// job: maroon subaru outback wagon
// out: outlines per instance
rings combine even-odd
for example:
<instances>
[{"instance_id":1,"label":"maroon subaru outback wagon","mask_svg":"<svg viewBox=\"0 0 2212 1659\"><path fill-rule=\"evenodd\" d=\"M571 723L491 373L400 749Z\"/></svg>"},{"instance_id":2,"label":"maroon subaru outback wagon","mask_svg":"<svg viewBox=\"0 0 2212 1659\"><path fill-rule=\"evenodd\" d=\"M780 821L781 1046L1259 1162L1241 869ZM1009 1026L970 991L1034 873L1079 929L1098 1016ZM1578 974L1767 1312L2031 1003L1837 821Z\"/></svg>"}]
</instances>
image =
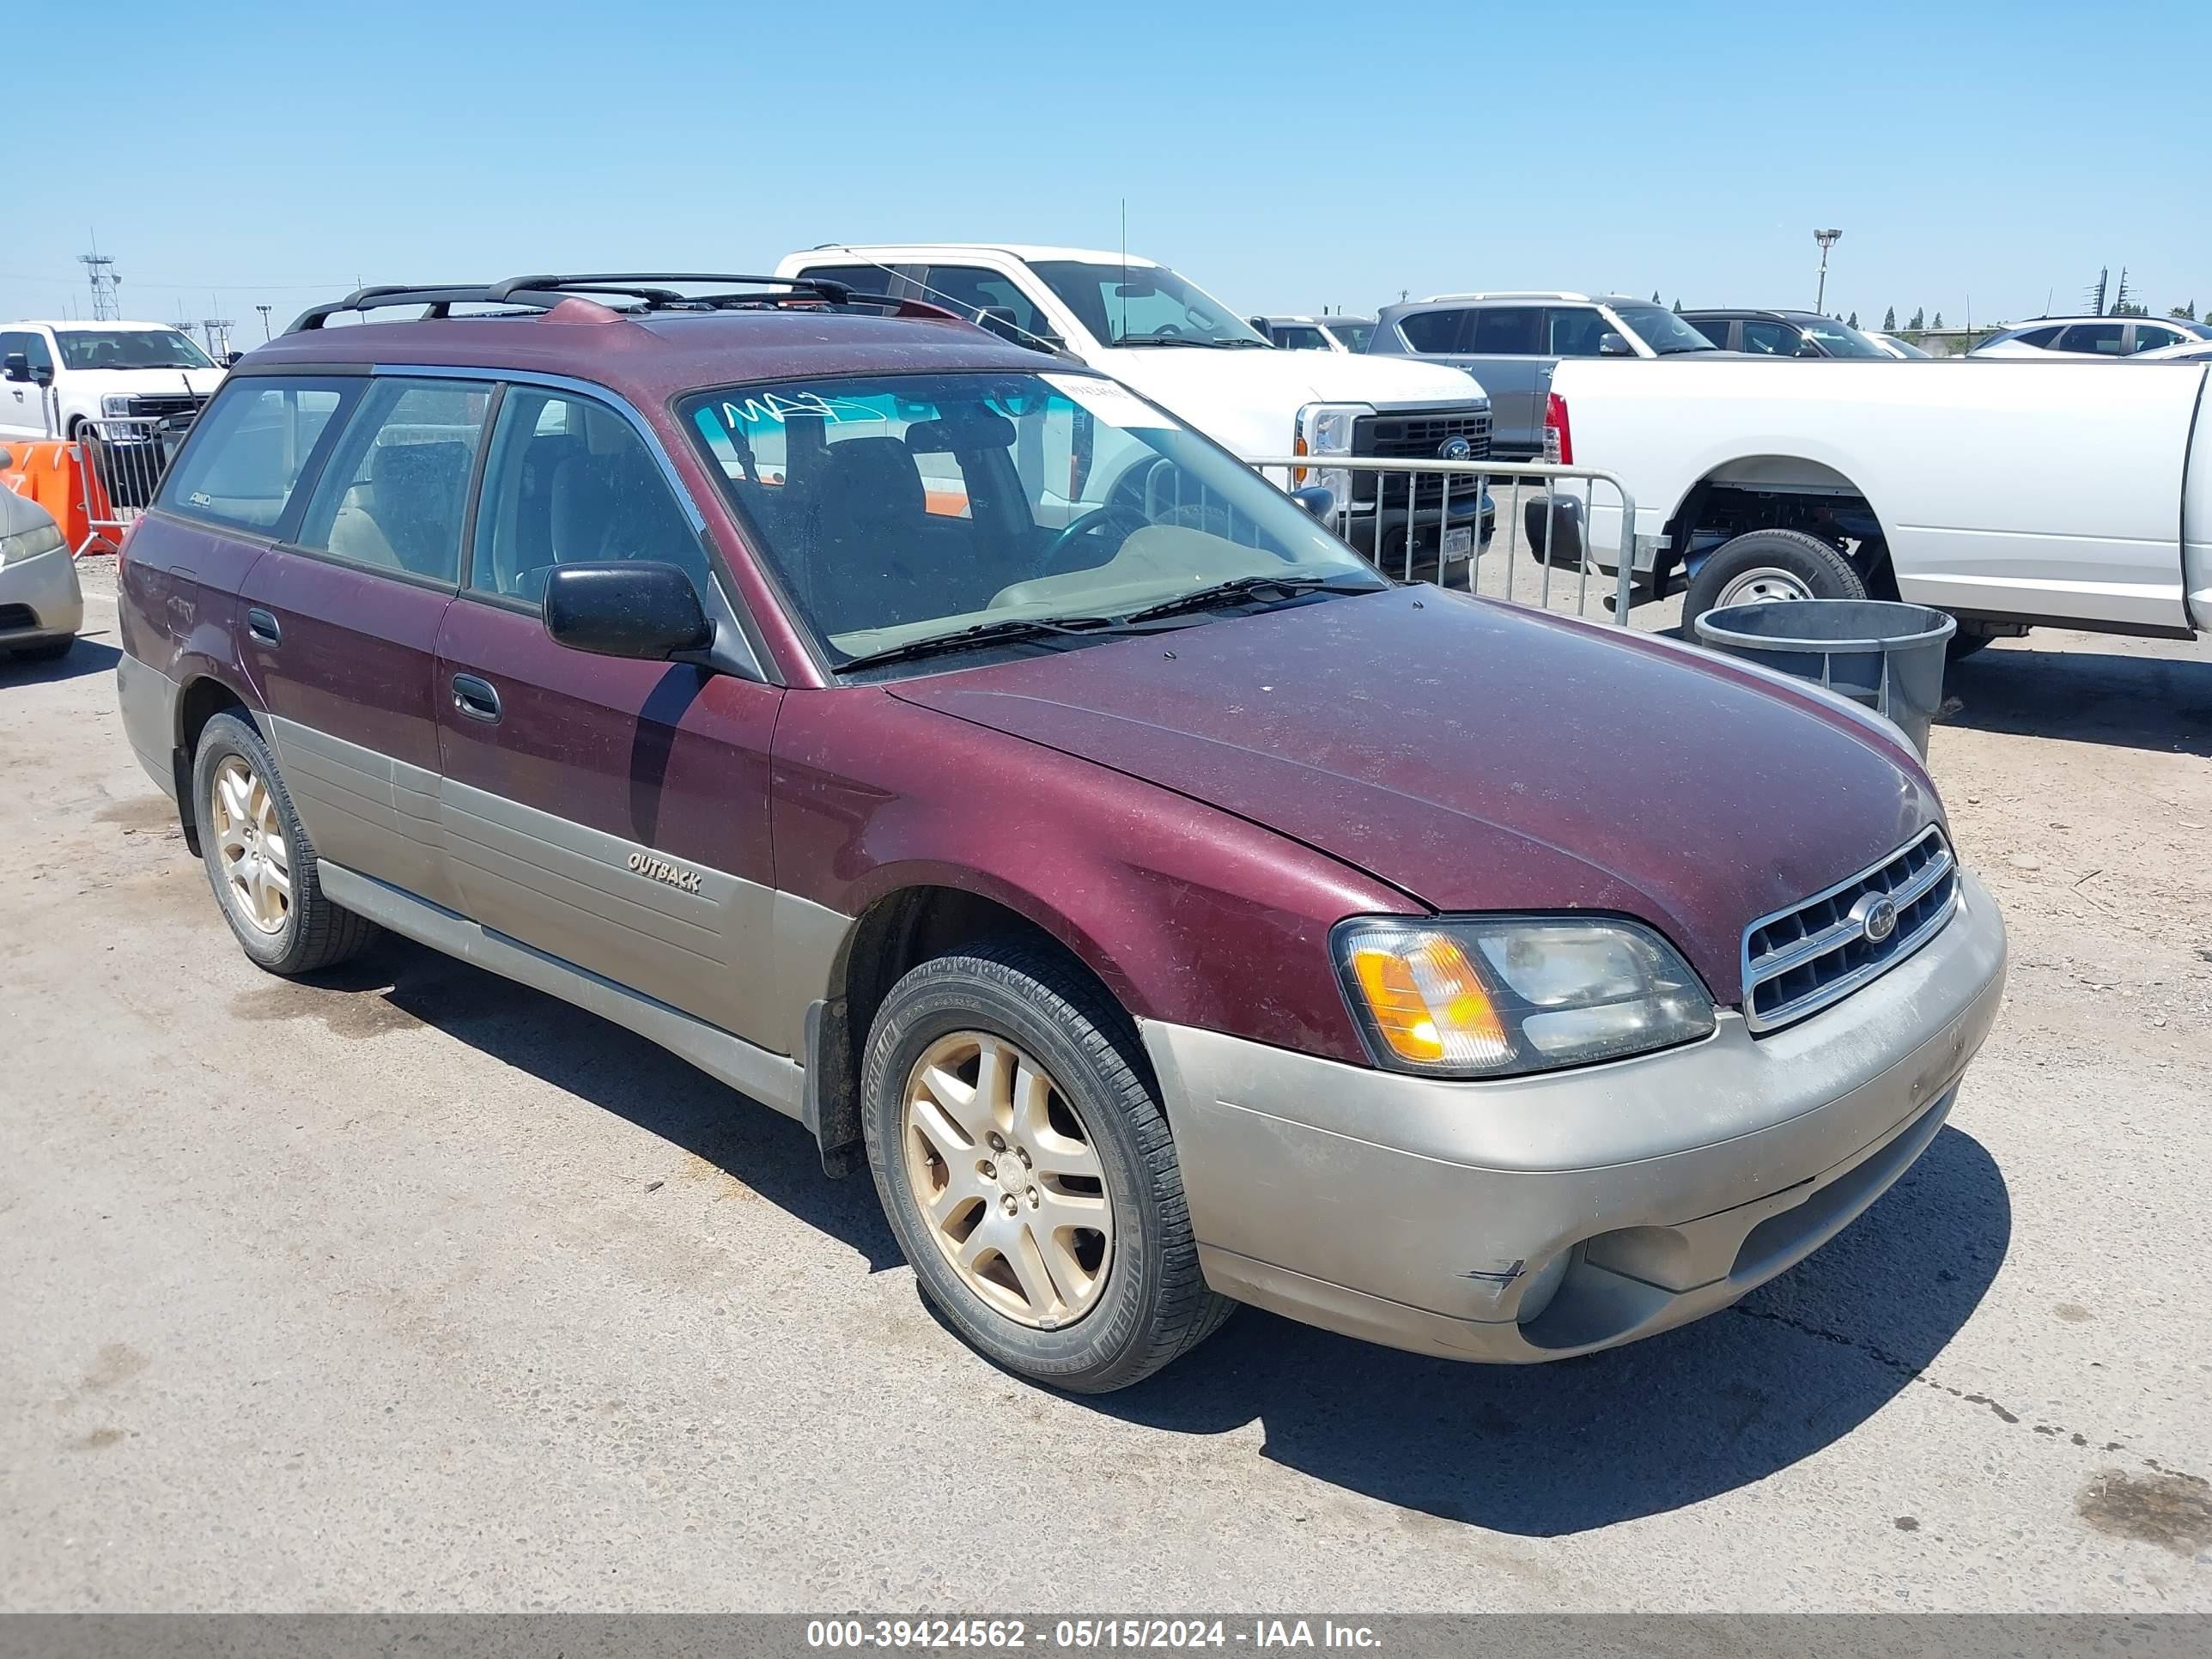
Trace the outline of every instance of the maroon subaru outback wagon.
<instances>
[{"instance_id":1,"label":"maroon subaru outback wagon","mask_svg":"<svg viewBox=\"0 0 2212 1659\"><path fill-rule=\"evenodd\" d=\"M1820 692L1665 641L1385 580L1232 456L1121 386L922 307L759 278L533 277L478 289L362 291L247 356L201 416L126 551L118 693L131 744L167 791L244 951L272 973L313 974L391 930L550 993L645 1035L810 1128L832 1174L866 1162L926 1295L998 1364L1071 1390L1127 1385L1194 1345L1243 1301L1382 1343L1467 1359L1533 1362L1618 1345L1719 1310L1832 1237L1899 1176L1936 1133L1999 1003L2006 951L1996 907L1955 859L1929 779L1892 728ZM326 316L404 305L420 317L325 330Z\"/></svg>"}]
</instances>

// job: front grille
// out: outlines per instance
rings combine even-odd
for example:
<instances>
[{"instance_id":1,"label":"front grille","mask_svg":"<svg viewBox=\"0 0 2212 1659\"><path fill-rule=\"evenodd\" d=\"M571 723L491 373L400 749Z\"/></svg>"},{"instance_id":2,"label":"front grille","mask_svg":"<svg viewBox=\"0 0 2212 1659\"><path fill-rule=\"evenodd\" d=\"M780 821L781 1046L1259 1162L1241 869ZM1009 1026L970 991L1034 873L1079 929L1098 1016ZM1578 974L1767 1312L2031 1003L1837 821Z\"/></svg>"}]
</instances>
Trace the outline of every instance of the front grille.
<instances>
[{"instance_id":1,"label":"front grille","mask_svg":"<svg viewBox=\"0 0 2212 1659\"><path fill-rule=\"evenodd\" d=\"M1439 459L1439 450L1455 436L1467 440L1473 460L1486 459L1491 454L1492 420L1488 410L1416 411L1360 416L1354 422L1352 453L1358 456L1414 459ZM1354 504L1371 507L1376 501L1379 485L1386 506L1406 507L1408 477L1414 478L1415 501L1422 507L1443 501L1447 475L1422 475L1355 471L1352 476ZM1473 477L1450 474L1449 481L1453 495L1471 499L1476 481Z\"/></svg>"},{"instance_id":2,"label":"front grille","mask_svg":"<svg viewBox=\"0 0 2212 1659\"><path fill-rule=\"evenodd\" d=\"M1934 936L1949 918L1958 900L1955 864L1939 830L1931 827L1912 842L1872 868L1808 900L1755 922L1745 932L1743 959L1744 1008L1747 1022L1754 1034L1774 1030L1832 1004L1893 967ZM1885 898L1896 909L1894 929L1878 942L1867 937L1866 911Z\"/></svg>"},{"instance_id":3,"label":"front grille","mask_svg":"<svg viewBox=\"0 0 2212 1659\"><path fill-rule=\"evenodd\" d=\"M136 395L128 398L127 413L133 417L163 417L194 415L205 401L202 397L188 393Z\"/></svg>"}]
</instances>

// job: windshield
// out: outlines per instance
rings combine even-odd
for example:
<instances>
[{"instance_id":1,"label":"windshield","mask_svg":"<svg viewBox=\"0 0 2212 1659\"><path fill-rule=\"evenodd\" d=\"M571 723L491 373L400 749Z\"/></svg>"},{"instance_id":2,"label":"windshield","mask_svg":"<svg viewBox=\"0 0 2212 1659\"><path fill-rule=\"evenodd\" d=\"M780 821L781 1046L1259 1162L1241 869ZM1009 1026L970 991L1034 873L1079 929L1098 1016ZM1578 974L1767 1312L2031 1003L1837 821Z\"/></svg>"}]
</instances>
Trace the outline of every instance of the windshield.
<instances>
[{"instance_id":1,"label":"windshield","mask_svg":"<svg viewBox=\"0 0 2212 1659\"><path fill-rule=\"evenodd\" d=\"M678 408L764 557L834 665L975 626L1028 621L1120 618L1210 586L1249 576L1346 580L1360 587L1387 586L1369 566L1262 477L1117 383L1083 373L988 373L878 376L718 390L689 397Z\"/></svg>"},{"instance_id":2,"label":"windshield","mask_svg":"<svg viewBox=\"0 0 2212 1659\"><path fill-rule=\"evenodd\" d=\"M1269 343L1224 306L1164 266L1042 260L1030 267L1097 339L1108 345L1196 345L1267 346Z\"/></svg>"},{"instance_id":3,"label":"windshield","mask_svg":"<svg viewBox=\"0 0 2212 1659\"><path fill-rule=\"evenodd\" d=\"M1332 319L1324 325L1351 353L1365 352L1376 326L1375 322L1365 320L1351 322Z\"/></svg>"},{"instance_id":4,"label":"windshield","mask_svg":"<svg viewBox=\"0 0 2212 1659\"><path fill-rule=\"evenodd\" d=\"M1693 326L1662 307L1641 304L1613 305L1613 310L1644 343L1659 356L1696 351L1711 351L1718 349Z\"/></svg>"},{"instance_id":5,"label":"windshield","mask_svg":"<svg viewBox=\"0 0 2212 1659\"><path fill-rule=\"evenodd\" d=\"M1885 358L1889 356L1860 331L1832 319L1818 317L1793 319L1803 334L1819 343L1832 357Z\"/></svg>"},{"instance_id":6,"label":"windshield","mask_svg":"<svg viewBox=\"0 0 2212 1659\"><path fill-rule=\"evenodd\" d=\"M215 367L208 356L187 337L172 329L90 330L66 329L56 331L64 365L70 369L206 368Z\"/></svg>"}]
</instances>

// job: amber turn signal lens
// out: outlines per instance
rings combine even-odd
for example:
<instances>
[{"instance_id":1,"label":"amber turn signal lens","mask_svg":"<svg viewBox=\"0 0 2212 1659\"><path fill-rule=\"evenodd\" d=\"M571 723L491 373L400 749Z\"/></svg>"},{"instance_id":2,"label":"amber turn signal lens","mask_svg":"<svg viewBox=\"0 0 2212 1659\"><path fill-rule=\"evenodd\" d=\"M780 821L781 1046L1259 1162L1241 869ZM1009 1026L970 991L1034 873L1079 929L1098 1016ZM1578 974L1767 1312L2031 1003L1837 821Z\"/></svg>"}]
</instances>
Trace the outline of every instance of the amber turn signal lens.
<instances>
[{"instance_id":1,"label":"amber turn signal lens","mask_svg":"<svg viewBox=\"0 0 2212 1659\"><path fill-rule=\"evenodd\" d=\"M1514 1052L1496 1011L1465 951L1453 939L1431 933L1357 947L1351 955L1354 975L1374 1017L1377 1033L1400 1059L1418 1064L1452 1063L1476 1069L1492 1068L1510 1060Z\"/></svg>"}]
</instances>

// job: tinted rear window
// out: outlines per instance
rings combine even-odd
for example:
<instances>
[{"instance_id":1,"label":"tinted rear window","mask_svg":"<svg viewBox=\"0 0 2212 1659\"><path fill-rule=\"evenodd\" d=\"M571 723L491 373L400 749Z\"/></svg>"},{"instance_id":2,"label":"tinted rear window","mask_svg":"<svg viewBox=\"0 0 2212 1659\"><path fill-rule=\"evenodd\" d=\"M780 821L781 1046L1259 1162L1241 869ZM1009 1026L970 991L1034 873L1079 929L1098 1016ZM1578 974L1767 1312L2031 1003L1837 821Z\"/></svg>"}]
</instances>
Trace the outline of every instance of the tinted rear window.
<instances>
[{"instance_id":1,"label":"tinted rear window","mask_svg":"<svg viewBox=\"0 0 2212 1659\"><path fill-rule=\"evenodd\" d=\"M1417 313L1402 318L1398 325L1402 336L1413 351L1424 353L1447 353L1460 350L1468 313L1457 309Z\"/></svg>"},{"instance_id":2,"label":"tinted rear window","mask_svg":"<svg viewBox=\"0 0 2212 1659\"><path fill-rule=\"evenodd\" d=\"M296 488L332 432L332 417L360 392L358 380L252 377L228 380L198 420L185 445L161 484L156 504L186 516L252 531L271 531L283 517Z\"/></svg>"}]
</instances>

